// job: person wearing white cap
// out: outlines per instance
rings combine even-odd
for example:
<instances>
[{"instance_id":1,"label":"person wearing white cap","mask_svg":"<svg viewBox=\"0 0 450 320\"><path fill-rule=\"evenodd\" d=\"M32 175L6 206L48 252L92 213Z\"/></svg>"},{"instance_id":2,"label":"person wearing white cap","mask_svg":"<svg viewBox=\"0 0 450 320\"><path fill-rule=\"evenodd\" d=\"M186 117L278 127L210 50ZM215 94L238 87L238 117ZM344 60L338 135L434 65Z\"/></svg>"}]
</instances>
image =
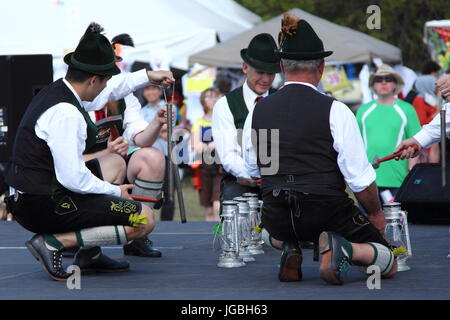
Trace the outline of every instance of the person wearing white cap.
<instances>
[{"instance_id":1,"label":"person wearing white cap","mask_svg":"<svg viewBox=\"0 0 450 320\"><path fill-rule=\"evenodd\" d=\"M376 72L371 75L369 79L369 85L372 91L377 95L377 99L361 106L357 111L356 117L358 122L365 146L369 161L376 156L382 157L393 153L394 149L401 141L414 135L421 129L417 114L413 106L408 103L397 98L396 96L402 89L404 83L401 77L389 66L384 64L379 67ZM382 197L384 201L389 201L397 192L409 170L417 160L408 161L388 161L381 163L379 167L376 171L376 182L381 195L388 195Z\"/></svg>"}]
</instances>

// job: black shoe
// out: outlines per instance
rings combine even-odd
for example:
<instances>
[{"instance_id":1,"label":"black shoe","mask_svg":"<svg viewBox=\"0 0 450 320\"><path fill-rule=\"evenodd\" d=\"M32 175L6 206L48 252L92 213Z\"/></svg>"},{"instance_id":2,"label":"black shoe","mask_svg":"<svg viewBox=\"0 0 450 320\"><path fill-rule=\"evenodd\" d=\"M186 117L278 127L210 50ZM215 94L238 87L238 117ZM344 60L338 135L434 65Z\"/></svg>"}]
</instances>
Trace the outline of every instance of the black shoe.
<instances>
[{"instance_id":1,"label":"black shoe","mask_svg":"<svg viewBox=\"0 0 450 320\"><path fill-rule=\"evenodd\" d=\"M302 265L302 253L300 248L297 243L291 243L283 242L283 252L281 257L279 273L278 277L280 282L287 282L300 281L302 278L301 263Z\"/></svg>"},{"instance_id":2,"label":"black shoe","mask_svg":"<svg viewBox=\"0 0 450 320\"><path fill-rule=\"evenodd\" d=\"M133 241L129 244L123 246L124 252L124 254L129 256L150 257L161 257L162 255L161 251L153 247L153 244L151 240L150 240L146 237L139 239Z\"/></svg>"},{"instance_id":3,"label":"black shoe","mask_svg":"<svg viewBox=\"0 0 450 320\"><path fill-rule=\"evenodd\" d=\"M68 257L73 258L78 251L79 251L80 247L79 246L75 246L77 247L66 248L62 251L62 255L63 257L68 258Z\"/></svg>"},{"instance_id":4,"label":"black shoe","mask_svg":"<svg viewBox=\"0 0 450 320\"><path fill-rule=\"evenodd\" d=\"M92 248L83 250L79 250L75 257L73 264L79 266L81 270L82 274L99 273L109 273L129 271L129 263L126 261L118 261L110 258L102 253L100 247L94 247Z\"/></svg>"},{"instance_id":5,"label":"black shoe","mask_svg":"<svg viewBox=\"0 0 450 320\"><path fill-rule=\"evenodd\" d=\"M62 250L49 250L45 244L44 239L42 235L35 235L28 241L25 244L28 249L35 258L40 262L44 269L49 275L53 279L59 281L65 281L72 275L64 271L62 264Z\"/></svg>"},{"instance_id":6,"label":"black shoe","mask_svg":"<svg viewBox=\"0 0 450 320\"><path fill-rule=\"evenodd\" d=\"M319 270L321 278L329 284L338 285L343 285L343 274L348 271L350 263L348 256L343 246L344 238L334 233L328 232L321 232L319 239L319 246L320 254L322 254L322 259Z\"/></svg>"}]
</instances>

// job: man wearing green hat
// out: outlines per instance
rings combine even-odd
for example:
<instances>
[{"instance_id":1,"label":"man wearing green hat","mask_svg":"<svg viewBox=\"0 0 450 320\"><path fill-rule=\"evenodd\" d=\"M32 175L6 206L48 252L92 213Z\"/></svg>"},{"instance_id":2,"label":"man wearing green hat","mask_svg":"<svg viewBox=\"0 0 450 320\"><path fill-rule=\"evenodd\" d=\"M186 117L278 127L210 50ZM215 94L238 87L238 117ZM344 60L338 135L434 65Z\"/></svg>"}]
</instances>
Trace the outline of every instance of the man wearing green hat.
<instances>
[{"instance_id":1,"label":"man wearing green hat","mask_svg":"<svg viewBox=\"0 0 450 320\"><path fill-rule=\"evenodd\" d=\"M246 172L242 156L241 147L242 134L240 132L243 128L247 115L251 112L258 101L266 97L273 92L271 86L275 77L276 73L280 72L279 63L279 59L275 54L276 44L273 38L270 34L264 33L255 36L250 42L247 48L241 50L241 56L243 60L242 70L247 76L246 81L243 86L236 89L219 99L213 109L212 124L212 131L215 141L217 154L225 171L221 186L221 200L230 200L247 192L255 192L259 193L259 188L250 186L240 185L237 181L238 178L247 181L251 181L250 175Z\"/></svg>"},{"instance_id":2,"label":"man wearing green hat","mask_svg":"<svg viewBox=\"0 0 450 320\"><path fill-rule=\"evenodd\" d=\"M271 148L271 131L275 130L279 133L278 150L278 170L274 175L265 169L273 164L262 163L258 153L257 163L262 179L262 195L264 203L262 210L262 223L272 236L284 242L279 273L279 281L298 281L302 279L301 265L302 255L298 241L313 241L318 244L322 257L319 271L322 279L331 284L342 284L345 271L353 264L364 267L375 265L383 277L392 276L396 270L396 263L388 244L382 236L385 225L384 215L378 198L374 170L368 161L355 117L346 105L318 92L316 88L321 79L324 67L324 58L331 55L332 51L325 51L321 40L307 22L289 14L283 18L279 40L281 49L278 53L281 59L281 67L286 79L284 87L259 103L253 114L252 127L256 131L268 129L266 150ZM352 189L361 205L367 210L368 217L363 216L345 191L346 183ZM252 140L253 150L260 146L255 136Z\"/></svg>"},{"instance_id":3,"label":"man wearing green hat","mask_svg":"<svg viewBox=\"0 0 450 320\"><path fill-rule=\"evenodd\" d=\"M12 163L7 173L6 182L13 188L14 196L9 202L16 219L22 226L37 234L25 244L32 254L42 265L52 279L64 281L70 276L62 267L62 250L75 246L84 247L83 257L78 257L79 266L86 271L102 269L107 272L128 270L128 264L116 262L102 254L96 246L125 244L129 241L144 237L153 230L154 223L152 210L139 202L131 200L128 191L133 185L124 185L116 186L103 181L96 177L87 169L83 160L82 152L95 144L97 129L82 105L82 101L93 101L105 87L109 79L120 72L116 65L117 59L109 41L94 27L90 26L80 41L75 51L65 56L64 60L69 66L66 78L58 80L40 91L33 99L23 117L19 127L14 145ZM171 73L166 71L147 72L150 82L167 86L174 81Z\"/></svg>"}]
</instances>

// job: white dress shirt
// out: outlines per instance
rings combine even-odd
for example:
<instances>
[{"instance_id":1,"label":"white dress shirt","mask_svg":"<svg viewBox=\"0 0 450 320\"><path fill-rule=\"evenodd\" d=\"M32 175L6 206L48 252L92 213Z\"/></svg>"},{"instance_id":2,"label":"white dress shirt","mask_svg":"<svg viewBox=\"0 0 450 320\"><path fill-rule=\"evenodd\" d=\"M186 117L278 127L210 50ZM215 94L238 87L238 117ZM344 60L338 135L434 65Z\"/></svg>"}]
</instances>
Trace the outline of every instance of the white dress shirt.
<instances>
[{"instance_id":1,"label":"white dress shirt","mask_svg":"<svg viewBox=\"0 0 450 320\"><path fill-rule=\"evenodd\" d=\"M70 191L83 194L91 193L96 194L108 194L120 196L121 192L119 187L106 182L98 178L87 168L83 159L83 153L85 149L87 136L87 125L85 119L78 109L74 105L67 103L60 103L50 108L41 115L37 121L35 127L35 132L38 137L46 142L50 149L54 163L56 177L59 183ZM70 84L63 78L64 84L71 90L81 106L81 100Z\"/></svg>"},{"instance_id":2,"label":"white dress shirt","mask_svg":"<svg viewBox=\"0 0 450 320\"><path fill-rule=\"evenodd\" d=\"M133 147L137 148L134 143L134 139L135 135L145 130L148 124L142 117L140 113L141 107L142 107L138 99L133 94L129 94L124 98L126 106L124 114L123 125L124 131L123 136L129 143Z\"/></svg>"},{"instance_id":3,"label":"white dress shirt","mask_svg":"<svg viewBox=\"0 0 450 320\"><path fill-rule=\"evenodd\" d=\"M95 111L105 108L106 103L119 100L123 98L125 100L126 108L123 117L123 126L124 132L122 136L135 150L139 148L134 145L134 139L135 135L145 130L148 124L142 117L140 113L142 107L138 99L134 96L133 92L143 87L149 83L148 75L145 69L136 72L125 74L120 74L113 77L109 80L106 88L91 102L84 101L83 105L88 112L91 118L95 123Z\"/></svg>"},{"instance_id":4,"label":"white dress shirt","mask_svg":"<svg viewBox=\"0 0 450 320\"><path fill-rule=\"evenodd\" d=\"M338 154L337 163L346 182L353 192L360 192L367 188L374 181L376 176L375 171L368 161L360 131L355 116L347 106L341 102L335 100L331 107L329 120L331 133L334 141L333 147ZM251 134L253 110L247 117L244 128L243 137L243 142L245 165L245 169L252 177L260 177L258 166L256 164L256 154L251 141ZM317 90L317 88L311 84L302 82L287 82L283 85L305 85Z\"/></svg>"},{"instance_id":5,"label":"white dress shirt","mask_svg":"<svg viewBox=\"0 0 450 320\"><path fill-rule=\"evenodd\" d=\"M101 109L105 106L107 102L119 100L123 98L127 95L143 87L149 83L148 75L145 69L144 69L131 73L122 73L118 75L114 76L107 82L107 86L102 91L92 102L83 101L83 107L87 112L92 111L96 111Z\"/></svg>"},{"instance_id":6,"label":"white dress shirt","mask_svg":"<svg viewBox=\"0 0 450 320\"><path fill-rule=\"evenodd\" d=\"M238 142L238 133L234 123L234 118L228 105L227 98L224 96L217 101L213 109L212 122L212 131L215 143L216 151L221 163L226 171L236 177L249 179L250 175L245 168L244 160L242 156L242 149ZM243 95L246 106L249 112L253 111L255 100L259 95L249 88L249 87L246 81L243 86ZM268 95L268 91L260 96L266 97Z\"/></svg>"},{"instance_id":7,"label":"white dress shirt","mask_svg":"<svg viewBox=\"0 0 450 320\"><path fill-rule=\"evenodd\" d=\"M85 165L82 155L85 149L85 141L87 137L87 125L84 118L75 106L68 103L60 103L46 110L38 119L35 126L35 132L38 137L46 142L51 152L54 163L56 177L59 183L66 188L71 191L82 194L92 193L95 194L108 194L120 196L121 192L119 187L106 182L97 178ZM70 89L82 107L87 111L93 111L100 110L108 102L117 100L148 84L149 80L145 69L133 73L121 74L113 77L108 82L105 88L92 102L82 101L71 85L64 78L62 80L66 86ZM129 133L138 129L133 126ZM11 193L15 192L14 188L10 188Z\"/></svg>"},{"instance_id":8,"label":"white dress shirt","mask_svg":"<svg viewBox=\"0 0 450 320\"><path fill-rule=\"evenodd\" d=\"M440 122L441 120L441 116L439 112L430 122L422 127L422 128L414 137L419 143L423 148L427 148L433 144L437 142L441 141L441 126ZM450 111L447 106L446 117L446 136L449 137L450 135Z\"/></svg>"},{"instance_id":9,"label":"white dress shirt","mask_svg":"<svg viewBox=\"0 0 450 320\"><path fill-rule=\"evenodd\" d=\"M123 135L124 138L133 148L138 149L134 144L134 139L135 135L145 130L148 124L142 117L140 114L141 105L138 99L134 96L135 95L131 93L123 97L126 105L125 111L123 117L123 122L122 126L124 130ZM95 111L88 112L91 119L94 123L96 122ZM107 113L106 106L104 106L105 110L105 113Z\"/></svg>"}]
</instances>

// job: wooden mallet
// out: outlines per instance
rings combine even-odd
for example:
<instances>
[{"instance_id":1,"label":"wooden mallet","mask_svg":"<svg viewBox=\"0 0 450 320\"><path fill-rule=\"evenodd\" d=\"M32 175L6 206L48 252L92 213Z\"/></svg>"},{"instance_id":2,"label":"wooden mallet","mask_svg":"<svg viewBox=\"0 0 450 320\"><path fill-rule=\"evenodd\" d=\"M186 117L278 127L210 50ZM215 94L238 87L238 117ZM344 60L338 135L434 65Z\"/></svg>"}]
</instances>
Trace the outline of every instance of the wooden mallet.
<instances>
[{"instance_id":1,"label":"wooden mallet","mask_svg":"<svg viewBox=\"0 0 450 320\"><path fill-rule=\"evenodd\" d=\"M376 154L371 163L374 169L375 167L375 169L379 168L381 162L383 162L388 161L400 156L403 150L401 150L397 152L386 156L380 159ZM418 145L414 145L415 152L419 150L419 146Z\"/></svg>"},{"instance_id":2,"label":"wooden mallet","mask_svg":"<svg viewBox=\"0 0 450 320\"><path fill-rule=\"evenodd\" d=\"M160 209L163 203L163 198L159 199L154 198L150 197L135 195L130 195L131 198L136 201L145 202L155 203L154 208L155 209Z\"/></svg>"}]
</instances>

